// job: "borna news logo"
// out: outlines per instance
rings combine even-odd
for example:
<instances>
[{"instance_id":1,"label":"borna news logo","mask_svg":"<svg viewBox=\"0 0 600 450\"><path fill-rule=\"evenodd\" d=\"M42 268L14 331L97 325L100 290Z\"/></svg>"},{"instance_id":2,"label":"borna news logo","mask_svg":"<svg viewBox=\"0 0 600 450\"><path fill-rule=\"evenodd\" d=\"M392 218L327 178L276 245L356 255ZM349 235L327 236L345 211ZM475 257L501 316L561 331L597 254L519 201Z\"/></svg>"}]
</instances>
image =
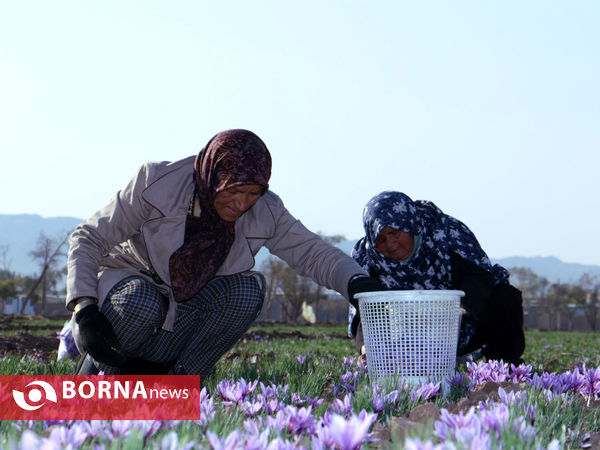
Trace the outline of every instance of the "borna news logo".
<instances>
[{"instance_id":1,"label":"borna news logo","mask_svg":"<svg viewBox=\"0 0 600 450\"><path fill-rule=\"evenodd\" d=\"M125 375L103 375L85 376L63 375L40 375L36 376L18 375L0 375L0 403L4 406L0 410L0 420L14 420L27 419L50 420L196 420L200 418L200 377L185 375L137 376Z\"/></svg>"},{"instance_id":2,"label":"borna news logo","mask_svg":"<svg viewBox=\"0 0 600 450\"><path fill-rule=\"evenodd\" d=\"M33 411L42 407L46 402L36 405L34 404L40 402L42 398L42 394L40 390L33 387L27 394L28 399L35 405L30 404L25 398L25 394L23 392L15 390L12 391L13 398L16 404L21 408L28 411ZM57 403L57 395L54 389L49 383L39 380L35 380L25 386L28 387L33 385L41 387L44 392L44 398L52 402Z\"/></svg>"}]
</instances>

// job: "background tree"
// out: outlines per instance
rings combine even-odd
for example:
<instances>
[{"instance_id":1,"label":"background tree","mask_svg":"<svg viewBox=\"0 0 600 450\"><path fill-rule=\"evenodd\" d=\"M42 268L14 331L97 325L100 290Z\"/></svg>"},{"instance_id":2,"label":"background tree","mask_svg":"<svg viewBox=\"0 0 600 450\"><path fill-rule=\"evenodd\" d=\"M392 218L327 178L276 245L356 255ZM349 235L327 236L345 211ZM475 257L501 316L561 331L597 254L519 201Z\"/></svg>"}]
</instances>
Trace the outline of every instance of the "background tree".
<instances>
[{"instance_id":1,"label":"background tree","mask_svg":"<svg viewBox=\"0 0 600 450\"><path fill-rule=\"evenodd\" d=\"M10 272L10 268L11 262L8 255L9 249L9 245L7 244L2 244L4 245L0 245L0 271L5 272Z\"/></svg>"},{"instance_id":2,"label":"background tree","mask_svg":"<svg viewBox=\"0 0 600 450\"><path fill-rule=\"evenodd\" d=\"M586 293L586 299L584 305L584 312L589 325L593 331L597 331L597 320L599 312L600 290L600 280L598 276L593 276L587 273L579 279L578 284Z\"/></svg>"},{"instance_id":3,"label":"background tree","mask_svg":"<svg viewBox=\"0 0 600 450\"><path fill-rule=\"evenodd\" d=\"M543 304L551 283L546 278L535 273L530 268L520 267L513 267L508 269L511 275L510 280L513 285L522 291L524 307L528 308L537 304Z\"/></svg>"},{"instance_id":4,"label":"background tree","mask_svg":"<svg viewBox=\"0 0 600 450\"><path fill-rule=\"evenodd\" d=\"M33 259L38 262L40 270L38 278L32 285L23 300L20 313L23 314L28 303L37 289L40 288L40 295L42 303L42 311L45 310L47 295L51 289L56 287L56 285L63 275L63 269L56 267L59 258L63 257L67 254L63 250L66 244L69 234L65 232L57 238L51 238L40 232L36 246L30 253Z\"/></svg>"},{"instance_id":5,"label":"background tree","mask_svg":"<svg viewBox=\"0 0 600 450\"><path fill-rule=\"evenodd\" d=\"M304 303L315 308L322 299L326 298L326 289L313 281L309 278L300 275L286 263L277 257L270 256L263 263L260 268L268 282L265 291L265 303L263 307L268 318L269 317L274 300L278 293L282 294L280 300L283 321L295 322L301 319L302 309ZM345 239L344 235L325 236L320 233L319 234L324 240L333 245L339 243Z\"/></svg>"},{"instance_id":6,"label":"background tree","mask_svg":"<svg viewBox=\"0 0 600 450\"><path fill-rule=\"evenodd\" d=\"M265 275L266 282L265 293L265 300L263 306L263 310L267 319L271 316L270 315L274 299L279 288L283 270L288 267L286 263L280 259L270 255L266 260L264 260L260 268L261 272Z\"/></svg>"},{"instance_id":7,"label":"background tree","mask_svg":"<svg viewBox=\"0 0 600 450\"><path fill-rule=\"evenodd\" d=\"M4 311L6 300L12 298L16 297L17 293L17 287L16 283L14 279L8 279L0 281L0 299L1 303L0 310L0 314Z\"/></svg>"}]
</instances>

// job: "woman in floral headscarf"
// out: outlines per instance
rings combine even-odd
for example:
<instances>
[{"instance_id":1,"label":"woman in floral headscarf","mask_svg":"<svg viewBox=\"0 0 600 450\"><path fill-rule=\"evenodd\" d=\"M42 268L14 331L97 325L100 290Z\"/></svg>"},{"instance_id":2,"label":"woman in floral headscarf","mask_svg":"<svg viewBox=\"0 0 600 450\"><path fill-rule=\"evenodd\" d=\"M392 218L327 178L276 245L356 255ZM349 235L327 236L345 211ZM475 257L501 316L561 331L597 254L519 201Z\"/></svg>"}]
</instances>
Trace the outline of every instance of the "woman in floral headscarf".
<instances>
[{"instance_id":1,"label":"woman in floral headscarf","mask_svg":"<svg viewBox=\"0 0 600 450\"><path fill-rule=\"evenodd\" d=\"M279 197L267 189L271 171L271 156L263 141L249 130L226 130L213 137L197 156L170 163L146 163L126 187L117 193L112 202L78 227L71 236L68 262L67 309L74 311L73 333L79 350L86 355L77 373L90 374L102 370L106 373L166 373L207 375L218 359L240 338L260 312L263 300L263 276L252 270L255 255L263 245L302 273L350 298L357 292L377 289L380 283L370 279L355 261L308 230L287 211Z\"/></svg>"},{"instance_id":2,"label":"woman in floral headscarf","mask_svg":"<svg viewBox=\"0 0 600 450\"><path fill-rule=\"evenodd\" d=\"M352 256L372 277L378 279L389 289L397 290L426 289L457 289L466 292L461 304L466 311L462 321L458 351L459 355L469 353L481 348L486 357L516 363L520 362L524 347L522 300L520 291L510 285L508 271L499 265L493 265L468 227L458 220L444 213L430 201L413 201L405 194L393 191L385 191L372 198L364 208L363 217L365 236L356 243ZM350 334L357 337L358 345L362 345L362 330L357 330L359 319L356 314L351 321Z\"/></svg>"}]
</instances>

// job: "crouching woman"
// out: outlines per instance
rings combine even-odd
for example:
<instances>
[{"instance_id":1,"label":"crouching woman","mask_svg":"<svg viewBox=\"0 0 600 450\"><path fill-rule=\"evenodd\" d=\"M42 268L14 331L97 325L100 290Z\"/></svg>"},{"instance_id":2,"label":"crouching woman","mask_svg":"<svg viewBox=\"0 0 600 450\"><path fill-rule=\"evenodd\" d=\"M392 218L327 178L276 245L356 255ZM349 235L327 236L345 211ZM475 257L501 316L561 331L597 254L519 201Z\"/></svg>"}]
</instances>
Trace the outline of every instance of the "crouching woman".
<instances>
[{"instance_id":1,"label":"crouching woman","mask_svg":"<svg viewBox=\"0 0 600 450\"><path fill-rule=\"evenodd\" d=\"M264 298L264 282L261 274L251 271L256 253L264 246L299 272L344 295L371 288L366 273L354 260L307 229L287 211L279 197L267 188L271 172L271 156L263 141L251 131L237 129L220 132L197 155L175 162L150 163L143 165L126 187L117 193L110 203L77 227L70 239L66 307L74 313L74 335L78 348L84 355L78 374L93 374L100 370L107 374L148 373L200 374L204 378L223 354L235 344L259 314Z\"/></svg>"},{"instance_id":2,"label":"crouching woman","mask_svg":"<svg viewBox=\"0 0 600 450\"><path fill-rule=\"evenodd\" d=\"M525 346L521 292L510 284L508 271L499 265L492 265L488 257L469 228L459 220L444 213L430 201L414 201L401 192L385 191L372 198L363 209L363 221L365 236L356 243L352 256L370 275L392 290L455 289L465 291L461 304L466 311L461 324L458 346L458 356L480 351L487 359L500 359L519 365ZM359 316L351 309L350 336L355 337L358 351L364 345Z\"/></svg>"}]
</instances>

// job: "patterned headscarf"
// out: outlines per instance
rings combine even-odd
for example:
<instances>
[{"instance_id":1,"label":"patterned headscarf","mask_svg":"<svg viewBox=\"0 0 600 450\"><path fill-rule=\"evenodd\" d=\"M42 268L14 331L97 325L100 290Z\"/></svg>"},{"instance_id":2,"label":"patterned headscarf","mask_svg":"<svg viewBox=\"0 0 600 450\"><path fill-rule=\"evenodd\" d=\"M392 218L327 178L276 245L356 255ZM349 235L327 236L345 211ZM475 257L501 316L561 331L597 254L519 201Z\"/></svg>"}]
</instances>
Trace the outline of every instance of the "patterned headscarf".
<instances>
[{"instance_id":1,"label":"patterned headscarf","mask_svg":"<svg viewBox=\"0 0 600 450\"><path fill-rule=\"evenodd\" d=\"M266 146L258 136L248 130L234 129L221 132L214 136L200 152L195 161L194 171L195 196L199 201L201 212L200 217L195 217L191 214L187 216L184 243L170 258L169 265L172 286L176 302L181 302L189 299L194 295L212 279L228 255L235 238L234 222L225 222L218 214L214 207L214 201L217 193L236 186L251 184L263 186L262 194L267 191L271 172L271 156Z\"/></svg>"},{"instance_id":2,"label":"patterned headscarf","mask_svg":"<svg viewBox=\"0 0 600 450\"><path fill-rule=\"evenodd\" d=\"M414 289L452 289L450 253L454 252L492 274L496 283L508 283L508 271L499 265L492 265L488 257L479 244L474 234L460 221L443 213L436 205L428 201L414 201L401 192L391 191L384 191L371 199L363 210L363 223L366 235L355 244L352 256L364 269L391 289L409 290ZM421 244L413 250L413 256L407 261L399 261L386 257L375 248L376 240L382 230L387 226L411 233L414 236L420 236Z\"/></svg>"}]
</instances>

